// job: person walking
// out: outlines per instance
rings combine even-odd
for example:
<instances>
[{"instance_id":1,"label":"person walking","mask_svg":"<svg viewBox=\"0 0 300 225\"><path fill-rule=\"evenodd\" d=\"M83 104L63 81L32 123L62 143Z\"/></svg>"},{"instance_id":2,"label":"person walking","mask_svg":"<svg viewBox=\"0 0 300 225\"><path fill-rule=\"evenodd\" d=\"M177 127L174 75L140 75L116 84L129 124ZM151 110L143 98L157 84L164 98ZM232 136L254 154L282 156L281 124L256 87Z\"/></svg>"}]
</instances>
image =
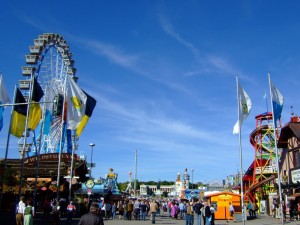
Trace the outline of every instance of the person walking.
<instances>
[{"instance_id":1,"label":"person walking","mask_svg":"<svg viewBox=\"0 0 300 225\"><path fill-rule=\"evenodd\" d=\"M144 201L142 201L140 207L140 213L141 215L140 219L144 221L146 220L147 208L148 208Z\"/></svg>"},{"instance_id":2,"label":"person walking","mask_svg":"<svg viewBox=\"0 0 300 225\"><path fill-rule=\"evenodd\" d=\"M282 201L282 209L283 213L284 223L286 220L286 211L287 207L286 206L285 201Z\"/></svg>"},{"instance_id":3,"label":"person walking","mask_svg":"<svg viewBox=\"0 0 300 225\"><path fill-rule=\"evenodd\" d=\"M123 206L123 211L124 209L123 214L123 219L126 220L127 218L128 204L128 202L126 201L124 201Z\"/></svg>"},{"instance_id":4,"label":"person walking","mask_svg":"<svg viewBox=\"0 0 300 225\"><path fill-rule=\"evenodd\" d=\"M177 219L178 217L179 208L177 203L173 202L175 203L172 205L171 211L171 215L173 219Z\"/></svg>"},{"instance_id":5,"label":"person walking","mask_svg":"<svg viewBox=\"0 0 300 225\"><path fill-rule=\"evenodd\" d=\"M194 211L193 202L190 202L187 207L186 218L186 225L193 225L194 223Z\"/></svg>"},{"instance_id":6,"label":"person walking","mask_svg":"<svg viewBox=\"0 0 300 225\"><path fill-rule=\"evenodd\" d=\"M155 224L155 220L156 214L158 207L157 202L156 204L155 200L152 200L151 204L150 205L150 211L152 220L152 224Z\"/></svg>"},{"instance_id":7,"label":"person walking","mask_svg":"<svg viewBox=\"0 0 300 225\"><path fill-rule=\"evenodd\" d=\"M140 206L141 204L139 200L136 200L133 206L134 210L134 219L136 220L140 220Z\"/></svg>"},{"instance_id":8,"label":"person walking","mask_svg":"<svg viewBox=\"0 0 300 225\"><path fill-rule=\"evenodd\" d=\"M116 203L113 203L112 208L112 218L113 220L116 219L116 215L117 207Z\"/></svg>"},{"instance_id":9,"label":"person walking","mask_svg":"<svg viewBox=\"0 0 300 225\"><path fill-rule=\"evenodd\" d=\"M110 203L108 202L104 204L105 212L105 218L106 220L110 218L111 217L111 213L112 207Z\"/></svg>"},{"instance_id":10,"label":"person walking","mask_svg":"<svg viewBox=\"0 0 300 225\"><path fill-rule=\"evenodd\" d=\"M211 204L210 208L211 214L211 222L210 220L211 225L215 225L214 221L215 219L215 209Z\"/></svg>"},{"instance_id":11,"label":"person walking","mask_svg":"<svg viewBox=\"0 0 300 225\"><path fill-rule=\"evenodd\" d=\"M205 213L205 224L207 225L211 225L211 212L210 207L208 203L206 203L206 205L204 209Z\"/></svg>"},{"instance_id":12,"label":"person walking","mask_svg":"<svg viewBox=\"0 0 300 225\"><path fill-rule=\"evenodd\" d=\"M185 211L186 207L184 202L181 201L179 205L180 215L179 217L181 220L184 219Z\"/></svg>"},{"instance_id":13,"label":"person walking","mask_svg":"<svg viewBox=\"0 0 300 225\"><path fill-rule=\"evenodd\" d=\"M23 225L24 217L24 213L25 207L24 198L25 200L24 196L21 196L20 200L16 207L16 225Z\"/></svg>"},{"instance_id":14,"label":"person walking","mask_svg":"<svg viewBox=\"0 0 300 225\"><path fill-rule=\"evenodd\" d=\"M32 201L31 199L27 201L27 205L24 210L24 225L33 225L33 216L35 215L35 211L33 206L32 205Z\"/></svg>"},{"instance_id":15,"label":"person walking","mask_svg":"<svg viewBox=\"0 0 300 225\"><path fill-rule=\"evenodd\" d=\"M123 202L121 201L119 201L118 204L118 213L119 217L118 215L119 219L119 220L123 218L124 210L123 206Z\"/></svg>"},{"instance_id":16,"label":"person walking","mask_svg":"<svg viewBox=\"0 0 300 225\"><path fill-rule=\"evenodd\" d=\"M126 213L127 217L127 220L132 220L133 205L132 201L130 200L127 204L127 215Z\"/></svg>"},{"instance_id":17,"label":"person walking","mask_svg":"<svg viewBox=\"0 0 300 225\"><path fill-rule=\"evenodd\" d=\"M298 201L297 206L297 219L300 220L300 204ZM275 215L276 213L273 214ZM274 211L275 211L275 210L274 209ZM274 217L275 217L275 216L274 216Z\"/></svg>"},{"instance_id":18,"label":"person walking","mask_svg":"<svg viewBox=\"0 0 300 225\"><path fill-rule=\"evenodd\" d=\"M252 203L250 200L247 206L247 210L248 208L250 218L254 217L253 216L252 209Z\"/></svg>"},{"instance_id":19,"label":"person walking","mask_svg":"<svg viewBox=\"0 0 300 225\"><path fill-rule=\"evenodd\" d=\"M43 221L48 222L49 222L50 218L51 206L51 201L50 197L46 197L45 201L44 199L43 210Z\"/></svg>"},{"instance_id":20,"label":"person walking","mask_svg":"<svg viewBox=\"0 0 300 225\"><path fill-rule=\"evenodd\" d=\"M73 205L73 201L70 201L70 203L67 207L67 224L69 225L73 224L72 223L73 214L75 213L76 208L74 204Z\"/></svg>"},{"instance_id":21,"label":"person walking","mask_svg":"<svg viewBox=\"0 0 300 225\"><path fill-rule=\"evenodd\" d=\"M52 223L53 225L57 225L59 224L60 216L60 206L59 201L54 201L53 204L52 213L53 211L52 218Z\"/></svg>"},{"instance_id":22,"label":"person walking","mask_svg":"<svg viewBox=\"0 0 300 225\"><path fill-rule=\"evenodd\" d=\"M229 224L229 220L232 219L235 223L234 215L235 211L233 205L232 206L231 202L229 202L229 217L227 221Z\"/></svg>"},{"instance_id":23,"label":"person walking","mask_svg":"<svg viewBox=\"0 0 300 225\"><path fill-rule=\"evenodd\" d=\"M255 218L256 218L257 205L254 201L252 204L252 217Z\"/></svg>"},{"instance_id":24,"label":"person walking","mask_svg":"<svg viewBox=\"0 0 300 225\"><path fill-rule=\"evenodd\" d=\"M81 217L78 225L104 225L103 219L101 215L97 213L99 210L99 205L97 204L92 203L90 207L90 211L89 212L85 214Z\"/></svg>"},{"instance_id":25,"label":"person walking","mask_svg":"<svg viewBox=\"0 0 300 225\"><path fill-rule=\"evenodd\" d=\"M196 225L201 225L201 209L203 206L201 202L201 200L198 200L194 206L194 210L196 217Z\"/></svg>"}]
</instances>

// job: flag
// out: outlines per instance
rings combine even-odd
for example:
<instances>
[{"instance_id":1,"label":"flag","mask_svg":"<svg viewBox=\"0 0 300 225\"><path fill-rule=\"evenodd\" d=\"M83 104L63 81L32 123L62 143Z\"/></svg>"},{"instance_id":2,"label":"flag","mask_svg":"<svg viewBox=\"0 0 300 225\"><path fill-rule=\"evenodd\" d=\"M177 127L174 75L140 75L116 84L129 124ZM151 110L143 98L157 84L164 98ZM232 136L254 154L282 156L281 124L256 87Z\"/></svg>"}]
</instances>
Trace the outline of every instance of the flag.
<instances>
[{"instance_id":1,"label":"flag","mask_svg":"<svg viewBox=\"0 0 300 225\"><path fill-rule=\"evenodd\" d=\"M75 82L70 76L67 76L67 89L66 93L67 109L67 129L73 130L77 129L82 119L85 114L87 97L86 95Z\"/></svg>"},{"instance_id":2,"label":"flag","mask_svg":"<svg viewBox=\"0 0 300 225\"><path fill-rule=\"evenodd\" d=\"M250 98L243 88L242 88L237 79L238 87L238 91L237 89L238 97L238 118L239 118L235 125L233 129L233 134L238 134L240 129L240 127L245 119L247 118L250 112L252 103Z\"/></svg>"},{"instance_id":3,"label":"flag","mask_svg":"<svg viewBox=\"0 0 300 225\"><path fill-rule=\"evenodd\" d=\"M284 99L283 96L270 80L270 89L272 105L273 109L274 117L275 124L277 120L278 119L281 117L281 113L283 108L283 103Z\"/></svg>"},{"instance_id":4,"label":"flag","mask_svg":"<svg viewBox=\"0 0 300 225\"><path fill-rule=\"evenodd\" d=\"M42 115L42 111L40 105L38 103L44 95L44 93L41 87L35 77L33 79L33 87L32 91L31 102L34 103L30 105L29 120L28 124L28 128L35 130L39 123L41 119Z\"/></svg>"},{"instance_id":5,"label":"flag","mask_svg":"<svg viewBox=\"0 0 300 225\"><path fill-rule=\"evenodd\" d=\"M27 112L27 104L23 104L21 105L14 105L13 110L11 121L10 133L15 136L21 138L25 129ZM24 103L26 103L26 101L21 92L18 87L16 90L15 100L15 104Z\"/></svg>"},{"instance_id":6,"label":"flag","mask_svg":"<svg viewBox=\"0 0 300 225\"><path fill-rule=\"evenodd\" d=\"M9 103L10 101L7 91L7 90L4 83L2 76L1 74L0 79L0 105ZM5 108L5 106L0 106L0 131L2 130L3 124L3 112Z\"/></svg>"},{"instance_id":7,"label":"flag","mask_svg":"<svg viewBox=\"0 0 300 225\"><path fill-rule=\"evenodd\" d=\"M87 123L89 119L92 115L92 113L96 105L96 100L84 91L82 90L85 94L87 98L86 100L85 109L85 113L80 122L77 129L76 133L78 137L80 136Z\"/></svg>"},{"instance_id":8,"label":"flag","mask_svg":"<svg viewBox=\"0 0 300 225\"><path fill-rule=\"evenodd\" d=\"M45 102L47 102L45 106L44 124L43 127L43 134L48 135L50 132L51 125L53 118L52 120L53 114L52 115L53 107L53 103L51 103L55 97L55 94L52 88L52 87L47 86L45 92L48 94L45 97Z\"/></svg>"}]
</instances>

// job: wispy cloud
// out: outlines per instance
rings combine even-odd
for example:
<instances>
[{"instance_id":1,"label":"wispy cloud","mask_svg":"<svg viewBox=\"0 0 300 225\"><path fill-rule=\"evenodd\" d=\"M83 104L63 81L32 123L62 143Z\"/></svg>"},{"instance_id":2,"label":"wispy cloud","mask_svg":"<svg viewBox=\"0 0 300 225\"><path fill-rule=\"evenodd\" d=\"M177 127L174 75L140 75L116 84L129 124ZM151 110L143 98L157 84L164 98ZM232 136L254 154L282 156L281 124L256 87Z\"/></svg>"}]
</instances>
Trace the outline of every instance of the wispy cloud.
<instances>
[{"instance_id":1,"label":"wispy cloud","mask_svg":"<svg viewBox=\"0 0 300 225\"><path fill-rule=\"evenodd\" d=\"M139 73L140 74L144 74L144 73L139 67L139 63L140 58L139 55L130 54L126 53L122 50L116 46L114 46L110 44L103 43L101 42L88 39L83 39L85 40L80 40L81 42L97 55L104 56L111 61L111 62L128 69Z\"/></svg>"},{"instance_id":2,"label":"wispy cloud","mask_svg":"<svg viewBox=\"0 0 300 225\"><path fill-rule=\"evenodd\" d=\"M104 97L101 106L101 111L104 111L107 117L111 117L114 122L116 120L115 125L122 124L121 130L125 127L129 127L132 132L136 132L139 135L145 134L145 136L150 136L155 137L154 142L161 138L160 136L162 135L170 140L177 140L173 137L180 137L180 139L190 139L203 140L217 144L228 145L228 142L221 139L216 140L214 136L216 134L206 129L201 130L201 129L195 127L191 124L186 121L184 121L164 115L166 113L163 108L159 111L157 107L155 114L152 113L150 114L138 104L139 108L130 106L115 102L111 99ZM122 123L116 121L122 121ZM126 126L123 126L125 122Z\"/></svg>"},{"instance_id":3,"label":"wispy cloud","mask_svg":"<svg viewBox=\"0 0 300 225\"><path fill-rule=\"evenodd\" d=\"M193 54L195 58L195 59L201 67L201 69L197 69L196 71L191 71L184 73L184 76L192 76L206 73L210 73L216 71L222 71L224 75L229 75L227 74L234 75L240 73L239 69L234 66L227 60L223 58L216 55L209 54L204 54L200 55L200 52L198 48L196 48L194 44L186 40L177 32L175 30L166 15L165 15L161 13L159 15L159 21L162 27L165 32L176 40L181 44L188 48Z\"/></svg>"},{"instance_id":4,"label":"wispy cloud","mask_svg":"<svg viewBox=\"0 0 300 225\"><path fill-rule=\"evenodd\" d=\"M162 14L159 15L160 23L165 32L171 36L171 37L175 38L178 42L182 44L191 50L195 56L196 57L200 56L199 55L199 51L193 44L188 41L187 41L178 33L173 29L172 25L166 17Z\"/></svg>"},{"instance_id":5,"label":"wispy cloud","mask_svg":"<svg viewBox=\"0 0 300 225\"><path fill-rule=\"evenodd\" d=\"M166 86L172 89L186 94L190 94L190 90L183 85L175 81L175 79L168 79L168 75L167 77L166 74L176 74L176 72L172 70L173 66L165 63L157 62L153 56L147 60L145 54L133 54L125 53L120 47L113 45L90 39L82 38L77 37L69 35L76 41L80 42L82 46L86 46L90 51L99 56L102 56L106 58L111 62L124 68L143 76L148 79L157 82ZM169 71L166 71L166 68L169 68Z\"/></svg>"}]
</instances>

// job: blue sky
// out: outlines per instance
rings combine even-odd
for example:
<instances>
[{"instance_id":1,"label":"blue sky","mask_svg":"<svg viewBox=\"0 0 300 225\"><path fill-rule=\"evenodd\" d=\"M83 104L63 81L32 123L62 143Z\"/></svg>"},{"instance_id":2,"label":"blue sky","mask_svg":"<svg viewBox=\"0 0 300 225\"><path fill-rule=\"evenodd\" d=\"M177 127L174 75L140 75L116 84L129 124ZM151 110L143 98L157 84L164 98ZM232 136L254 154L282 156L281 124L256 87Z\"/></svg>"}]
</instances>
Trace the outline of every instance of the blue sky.
<instances>
[{"instance_id":1,"label":"blue sky","mask_svg":"<svg viewBox=\"0 0 300 225\"><path fill-rule=\"evenodd\" d=\"M232 134L232 130L237 118L236 87L235 75L239 76L241 84L252 100L252 111L242 127L243 165L246 170L254 159L254 150L249 141L249 135L255 127L255 116L268 110L263 95L267 93L269 110L270 106L269 90L267 75L270 71L272 81L281 92L285 99L282 117L283 125L289 121L292 105L296 114L299 114L300 106L299 94L300 52L300 32L299 1L284 2L280 1L198 1L194 0L180 1L76 1L25 1L3 0L0 8L1 50L0 69L12 100L14 85L22 78L21 67L25 65L25 57L33 40L43 33L58 33L66 39L70 47L79 79L78 84L97 100L97 105L92 116L79 141L79 151L85 151L89 160L91 151L89 143L95 143L93 160L98 166L92 171L95 176L104 176L111 166L119 175L119 181L128 181L129 172L134 170L134 152L138 150L137 179L142 180L175 180L178 172L183 173L185 168L194 169L194 182L221 179L238 171L240 166L238 136ZM4 157L10 111L7 107L4 116L4 127L0 134L0 157ZM9 157L18 158L17 139L12 137L10 144Z\"/></svg>"}]
</instances>

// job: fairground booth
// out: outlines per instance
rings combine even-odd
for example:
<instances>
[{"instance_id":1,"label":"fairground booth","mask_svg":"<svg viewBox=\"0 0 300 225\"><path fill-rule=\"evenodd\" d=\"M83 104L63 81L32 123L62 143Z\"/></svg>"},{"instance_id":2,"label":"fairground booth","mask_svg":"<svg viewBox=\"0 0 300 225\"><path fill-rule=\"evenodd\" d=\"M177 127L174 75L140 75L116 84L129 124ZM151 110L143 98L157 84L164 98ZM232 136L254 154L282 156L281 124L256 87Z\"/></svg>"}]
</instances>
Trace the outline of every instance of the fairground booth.
<instances>
[{"instance_id":1,"label":"fairground booth","mask_svg":"<svg viewBox=\"0 0 300 225\"><path fill-rule=\"evenodd\" d=\"M229 204L230 202L233 206L235 211L235 214L240 214L242 213L241 206L241 195L230 192L217 192L219 193L214 193L206 195L205 196L213 207L215 208L215 219L218 220L216 219L222 220L229 219Z\"/></svg>"}]
</instances>

